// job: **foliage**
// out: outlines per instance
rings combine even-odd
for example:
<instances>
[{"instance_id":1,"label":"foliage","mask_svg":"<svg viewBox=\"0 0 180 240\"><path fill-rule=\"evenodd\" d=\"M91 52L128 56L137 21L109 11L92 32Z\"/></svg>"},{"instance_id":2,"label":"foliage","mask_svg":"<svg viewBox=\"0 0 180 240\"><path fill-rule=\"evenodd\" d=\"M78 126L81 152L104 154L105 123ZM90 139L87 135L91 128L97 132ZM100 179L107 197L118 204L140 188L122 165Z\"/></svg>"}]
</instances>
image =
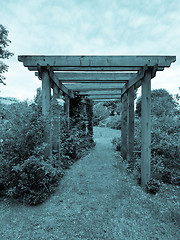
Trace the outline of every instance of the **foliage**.
<instances>
[{"instance_id":1,"label":"foliage","mask_svg":"<svg viewBox=\"0 0 180 240\"><path fill-rule=\"evenodd\" d=\"M115 101L108 101L103 103L103 107L104 105L110 112L110 116L114 116L115 113L120 114L120 110L121 104L119 100Z\"/></svg>"},{"instance_id":2,"label":"foliage","mask_svg":"<svg viewBox=\"0 0 180 240\"><path fill-rule=\"evenodd\" d=\"M180 173L179 169L180 161L180 146L179 142L180 136L180 117L178 109L178 104L169 93L165 90L160 89L160 90L152 90L152 112L151 145L151 175L152 179L157 180L161 182L179 185L180 181ZM135 149L135 161L133 170L132 170L137 179L140 179L140 168L141 135L141 118L137 117L135 120L135 137L134 141ZM114 139L113 143L116 147L117 151L121 149L121 144L120 139ZM140 113L139 103L137 101L137 112L139 116ZM162 106L162 109L159 107Z\"/></svg>"},{"instance_id":3,"label":"foliage","mask_svg":"<svg viewBox=\"0 0 180 240\"><path fill-rule=\"evenodd\" d=\"M151 91L151 101L152 103L151 112L153 116L160 117L170 115L174 110L177 105L177 103L171 94L169 94L167 90L163 89L156 89ZM136 113L140 118L141 114L141 98L140 96L137 100L136 105Z\"/></svg>"},{"instance_id":4,"label":"foliage","mask_svg":"<svg viewBox=\"0 0 180 240\"><path fill-rule=\"evenodd\" d=\"M93 124L94 126L98 126L100 122L101 121L107 118L110 114L109 108L108 110L104 105L104 103L96 103L95 105L94 103L93 110Z\"/></svg>"},{"instance_id":5,"label":"foliage","mask_svg":"<svg viewBox=\"0 0 180 240\"><path fill-rule=\"evenodd\" d=\"M62 130L60 134L61 142L61 161L59 158L58 154L54 154L52 158L48 158L44 155L47 145L44 141L44 129L49 120L42 117L41 100L41 91L38 89L33 103L28 103L27 101L15 103L10 105L0 104L0 114L1 118L0 123L0 192L0 196L7 196L12 198L16 198L23 203L31 205L36 205L43 202L55 189L60 179L63 175L65 169L69 167L83 155L92 144L88 137L84 128L86 118L83 116L83 112L77 108L77 112L75 112L74 121L71 121L72 125L70 130L66 130L66 124L64 118L61 122L61 128Z\"/></svg>"},{"instance_id":6,"label":"foliage","mask_svg":"<svg viewBox=\"0 0 180 240\"><path fill-rule=\"evenodd\" d=\"M113 115L115 116L110 116L100 122L99 125L100 126L108 127L114 129L121 129L121 115Z\"/></svg>"},{"instance_id":7,"label":"foliage","mask_svg":"<svg viewBox=\"0 0 180 240\"><path fill-rule=\"evenodd\" d=\"M6 28L2 25L0 23L0 59L7 59L12 56L13 56L13 53L9 52L6 48L8 48L6 47L10 45L8 44L12 42L8 39L8 32ZM8 67L4 62L0 61L0 83L6 84L4 83L5 77L1 74L6 72L7 70L8 72Z\"/></svg>"},{"instance_id":8,"label":"foliage","mask_svg":"<svg viewBox=\"0 0 180 240\"><path fill-rule=\"evenodd\" d=\"M62 171L52 166L51 162L46 159L43 159L43 157L39 157L31 156L22 163L14 165L8 166L8 175L5 176L6 181L4 184L7 190L6 195L10 197L16 198L22 202L29 205L36 205L41 203L54 191L60 177L62 177Z\"/></svg>"},{"instance_id":9,"label":"foliage","mask_svg":"<svg viewBox=\"0 0 180 240\"><path fill-rule=\"evenodd\" d=\"M160 182L158 180L154 179L150 179L146 185L147 192L148 192L155 195L159 190L160 188Z\"/></svg>"}]
</instances>

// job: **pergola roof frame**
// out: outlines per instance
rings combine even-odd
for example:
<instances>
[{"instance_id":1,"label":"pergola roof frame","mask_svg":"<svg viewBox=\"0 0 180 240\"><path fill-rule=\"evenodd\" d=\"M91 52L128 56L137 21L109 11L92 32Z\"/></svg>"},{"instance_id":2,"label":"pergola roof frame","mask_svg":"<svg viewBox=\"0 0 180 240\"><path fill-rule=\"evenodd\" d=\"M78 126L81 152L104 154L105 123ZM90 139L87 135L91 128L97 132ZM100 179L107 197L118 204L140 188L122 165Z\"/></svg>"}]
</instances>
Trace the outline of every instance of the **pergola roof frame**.
<instances>
[{"instance_id":1,"label":"pergola roof frame","mask_svg":"<svg viewBox=\"0 0 180 240\"><path fill-rule=\"evenodd\" d=\"M142 134L141 145L141 184L144 189L146 184L150 179L151 145L151 79L155 77L157 71L162 71L165 67L170 67L171 63L176 62L176 56L122 56L118 55L108 56L96 56L88 55L82 56L78 55L74 56L70 55L66 56L62 55L58 56L30 55L23 56L18 56L18 60L22 62L30 71L38 71L38 76L42 81L42 111L45 116L49 116L51 105L51 88L53 88L53 101L55 102L59 95L61 90L65 96L65 108L68 113L69 109L69 99L79 95L84 97L84 103L90 104L92 110L92 100L94 101L121 100L122 107L121 120L121 152L124 159L128 158L133 165L134 141L134 91L137 87L142 86L142 94L141 109L142 123L141 130ZM51 143L51 130L47 127L45 131L46 139ZM48 151L52 153L52 148ZM53 134L57 135L56 130ZM106 94L102 93L107 90ZM56 123L55 125L54 125L57 130Z\"/></svg>"}]
</instances>

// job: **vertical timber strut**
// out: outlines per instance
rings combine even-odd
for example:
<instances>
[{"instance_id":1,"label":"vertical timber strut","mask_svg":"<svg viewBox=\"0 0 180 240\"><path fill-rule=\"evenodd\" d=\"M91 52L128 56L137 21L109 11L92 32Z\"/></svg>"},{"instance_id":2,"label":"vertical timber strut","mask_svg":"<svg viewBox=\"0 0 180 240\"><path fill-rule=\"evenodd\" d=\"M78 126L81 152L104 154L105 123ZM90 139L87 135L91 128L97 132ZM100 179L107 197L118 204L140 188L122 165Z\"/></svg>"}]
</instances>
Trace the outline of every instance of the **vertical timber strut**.
<instances>
[{"instance_id":1,"label":"vertical timber strut","mask_svg":"<svg viewBox=\"0 0 180 240\"><path fill-rule=\"evenodd\" d=\"M46 151L46 153L45 153L47 157L52 156L52 140L51 123L51 83L48 71L46 68L41 68L42 80L42 113L45 118L46 122L44 134L44 139L47 144Z\"/></svg>"},{"instance_id":2,"label":"vertical timber strut","mask_svg":"<svg viewBox=\"0 0 180 240\"><path fill-rule=\"evenodd\" d=\"M53 150L57 152L61 151L60 150L59 148L60 138L60 110L57 99L60 97L60 90L54 82L53 87Z\"/></svg>"},{"instance_id":3,"label":"vertical timber strut","mask_svg":"<svg viewBox=\"0 0 180 240\"><path fill-rule=\"evenodd\" d=\"M141 185L144 189L146 184L150 179L151 165L151 71L147 70L145 74L144 78L142 81L142 90L141 109L141 123L142 121L141 132Z\"/></svg>"},{"instance_id":4,"label":"vertical timber strut","mask_svg":"<svg viewBox=\"0 0 180 240\"><path fill-rule=\"evenodd\" d=\"M134 155L133 157L134 151L134 86L133 86L129 89L128 94L128 130L127 135L128 133L127 142L127 146L128 160L131 166L133 167L134 163Z\"/></svg>"},{"instance_id":5,"label":"vertical timber strut","mask_svg":"<svg viewBox=\"0 0 180 240\"><path fill-rule=\"evenodd\" d=\"M125 159L127 158L127 112L128 106L127 97L127 93L125 93L122 97L121 104L122 102L122 106L121 121L121 148L122 158Z\"/></svg>"},{"instance_id":6,"label":"vertical timber strut","mask_svg":"<svg viewBox=\"0 0 180 240\"><path fill-rule=\"evenodd\" d=\"M70 118L69 120L70 114L70 100L68 95L66 93L65 97L64 110L65 115L66 127L68 131L70 127Z\"/></svg>"}]
</instances>

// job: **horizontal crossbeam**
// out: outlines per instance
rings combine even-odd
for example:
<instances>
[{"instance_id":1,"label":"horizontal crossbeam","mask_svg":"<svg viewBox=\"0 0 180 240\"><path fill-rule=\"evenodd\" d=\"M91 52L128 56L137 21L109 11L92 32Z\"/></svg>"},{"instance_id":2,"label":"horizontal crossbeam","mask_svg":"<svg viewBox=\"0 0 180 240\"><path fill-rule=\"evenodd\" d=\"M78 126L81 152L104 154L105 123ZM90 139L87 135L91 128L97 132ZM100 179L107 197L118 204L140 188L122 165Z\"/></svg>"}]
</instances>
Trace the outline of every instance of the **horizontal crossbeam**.
<instances>
[{"instance_id":1,"label":"horizontal crossbeam","mask_svg":"<svg viewBox=\"0 0 180 240\"><path fill-rule=\"evenodd\" d=\"M66 88L66 86L65 86L60 82L59 81L53 71L52 72L50 68L48 68L49 72L49 76L50 78L57 86L63 93L67 94L70 98L74 98L74 94L73 91L69 90L71 89Z\"/></svg>"},{"instance_id":2,"label":"horizontal crossbeam","mask_svg":"<svg viewBox=\"0 0 180 240\"><path fill-rule=\"evenodd\" d=\"M81 95L88 95L86 96L91 95L91 96L94 95L118 95L116 94L121 95L121 90L111 90L101 91L103 90L99 91L95 90L97 91L80 91L76 94Z\"/></svg>"},{"instance_id":3,"label":"horizontal crossbeam","mask_svg":"<svg viewBox=\"0 0 180 240\"><path fill-rule=\"evenodd\" d=\"M86 98L91 99L121 99L121 95L92 95L91 97L91 95Z\"/></svg>"},{"instance_id":4,"label":"horizontal crossbeam","mask_svg":"<svg viewBox=\"0 0 180 240\"><path fill-rule=\"evenodd\" d=\"M23 62L24 66L29 67L37 67L37 63L41 66L45 66L49 65L52 67L107 67L141 67L145 65L146 64L151 67L152 67L157 64L158 64L159 67L168 67L172 64L171 63L176 61L176 57L174 56L122 56L118 55L108 56L87 56L89 55L83 56L74 56L70 55L66 56L62 55L47 56L41 55L20 55L22 56L18 56L18 60L22 62Z\"/></svg>"},{"instance_id":5,"label":"horizontal crossbeam","mask_svg":"<svg viewBox=\"0 0 180 240\"><path fill-rule=\"evenodd\" d=\"M98 81L96 82L103 81L120 81L124 83L125 83L129 80L136 77L137 75L137 73L114 73L104 72L106 73L100 72L62 72L57 72L59 73L55 73L58 79L63 82L68 82L75 81L73 82L82 81Z\"/></svg>"},{"instance_id":6,"label":"horizontal crossbeam","mask_svg":"<svg viewBox=\"0 0 180 240\"><path fill-rule=\"evenodd\" d=\"M121 88L125 85L122 83L83 83L85 84L81 83L76 83L74 84L62 84L65 86L69 89L73 91L85 91L102 90L114 90L123 89Z\"/></svg>"}]
</instances>

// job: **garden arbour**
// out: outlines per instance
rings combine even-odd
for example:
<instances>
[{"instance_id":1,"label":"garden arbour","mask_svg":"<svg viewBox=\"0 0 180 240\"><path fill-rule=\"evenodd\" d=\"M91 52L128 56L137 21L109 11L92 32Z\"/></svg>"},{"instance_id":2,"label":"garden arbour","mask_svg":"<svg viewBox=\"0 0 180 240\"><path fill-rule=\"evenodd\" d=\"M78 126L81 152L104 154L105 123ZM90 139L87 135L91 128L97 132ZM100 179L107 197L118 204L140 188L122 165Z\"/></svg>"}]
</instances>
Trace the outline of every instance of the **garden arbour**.
<instances>
[{"instance_id":1,"label":"garden arbour","mask_svg":"<svg viewBox=\"0 0 180 240\"><path fill-rule=\"evenodd\" d=\"M63 94L65 98L65 112L68 129L69 125L69 109L70 101L81 95L89 117L88 134L92 137L93 131L91 114L93 101L107 101L121 99L122 105L121 114L122 118L121 137L121 149L122 157L133 161L134 143L134 90L142 85L141 117L142 119L141 133L142 137L141 156L141 184L143 188L150 179L151 159L151 79L155 77L157 71L162 71L166 67L170 67L171 63L176 61L176 56L121 56L117 55L111 56L74 56L68 55L52 56L30 55L18 56L18 60L22 62L31 71L36 71L36 75L42 80L42 109L43 115L52 118L52 114L49 114L51 110L51 87L53 90L53 105L55 106L53 112L53 134L51 127L47 126L45 130L45 138L49 145L48 154L51 155L53 149L59 150L57 145L58 141L59 123L59 112L57 103L57 99Z\"/></svg>"}]
</instances>

